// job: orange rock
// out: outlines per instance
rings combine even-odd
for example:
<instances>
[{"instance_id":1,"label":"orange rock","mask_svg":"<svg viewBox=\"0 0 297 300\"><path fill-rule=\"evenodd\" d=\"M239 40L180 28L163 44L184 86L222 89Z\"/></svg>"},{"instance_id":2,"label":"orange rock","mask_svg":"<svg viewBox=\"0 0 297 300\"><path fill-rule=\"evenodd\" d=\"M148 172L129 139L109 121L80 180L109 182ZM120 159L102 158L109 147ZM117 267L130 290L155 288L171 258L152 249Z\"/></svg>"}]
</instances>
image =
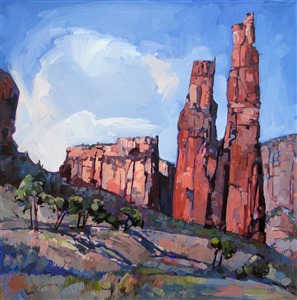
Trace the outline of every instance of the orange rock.
<instances>
[{"instance_id":1,"label":"orange rock","mask_svg":"<svg viewBox=\"0 0 297 300\"><path fill-rule=\"evenodd\" d=\"M232 65L228 82L227 96L228 98L228 111L227 124L224 138L222 151L218 161L218 166L214 191L212 198L213 213L212 217L215 224L225 224L227 231L231 231L242 235L254 236L256 239L263 240L264 229L265 205L263 193L263 181L259 134L260 130L259 121L260 97L259 88L258 53L253 45L255 38L255 32L253 22L254 17L249 13L243 23L233 26L233 35L234 45L232 53ZM217 199L222 196L222 200ZM218 208L222 207L222 211Z\"/></svg>"},{"instance_id":2,"label":"orange rock","mask_svg":"<svg viewBox=\"0 0 297 300\"><path fill-rule=\"evenodd\" d=\"M29 278L28 277L26 274L20 274L22 275L17 274L15 275L13 275L8 282L8 285L10 289L14 292L18 292L22 290L22 289L26 289L29 288L29 284L25 281Z\"/></svg>"},{"instance_id":3,"label":"orange rock","mask_svg":"<svg viewBox=\"0 0 297 300\"><path fill-rule=\"evenodd\" d=\"M188 96L184 108L180 114L178 125L178 154L173 199L173 217L189 221L193 221L200 224L205 224L205 218L210 189L210 180L213 176L216 163L216 158L210 158L210 154L215 157L216 137L216 133L215 124L217 105L213 98L213 84L215 69L215 61L194 61L191 76Z\"/></svg>"},{"instance_id":4,"label":"orange rock","mask_svg":"<svg viewBox=\"0 0 297 300\"><path fill-rule=\"evenodd\" d=\"M158 138L141 137L135 138L119 138L115 144L109 145L101 144L90 146L80 146L67 149L67 156L65 162L60 168L60 173L69 183L81 186L91 186L103 189L116 194L126 199L130 202L143 206L149 206L159 211L159 165Z\"/></svg>"}]
</instances>

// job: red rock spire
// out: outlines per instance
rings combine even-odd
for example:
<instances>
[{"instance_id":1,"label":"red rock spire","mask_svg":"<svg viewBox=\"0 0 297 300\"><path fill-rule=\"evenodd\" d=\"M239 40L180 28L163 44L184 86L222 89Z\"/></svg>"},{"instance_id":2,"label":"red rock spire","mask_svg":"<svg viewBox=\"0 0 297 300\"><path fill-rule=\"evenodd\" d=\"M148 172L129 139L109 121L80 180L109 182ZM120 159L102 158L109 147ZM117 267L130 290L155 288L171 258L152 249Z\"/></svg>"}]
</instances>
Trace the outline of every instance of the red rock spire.
<instances>
[{"instance_id":1,"label":"red rock spire","mask_svg":"<svg viewBox=\"0 0 297 300\"><path fill-rule=\"evenodd\" d=\"M173 217L204 224L207 203L210 189L209 182L209 177L213 176L215 161L211 155L211 148L216 140L216 133L215 124L217 105L213 99L213 85L215 69L215 61L194 61L190 81L189 91L184 108L180 114L178 125L178 154L173 201Z\"/></svg>"},{"instance_id":2,"label":"red rock spire","mask_svg":"<svg viewBox=\"0 0 297 300\"><path fill-rule=\"evenodd\" d=\"M264 217L265 209L264 199L262 193L262 176L261 157L259 139L260 130L259 119L260 100L259 77L259 53L253 45L255 38L254 15L248 13L243 23L232 26L234 44L232 52L232 66L230 72L227 91L228 105L228 113L226 130L224 138L224 151L227 151L229 155L228 170L229 175L228 182L226 213L226 230L243 235L256 235L256 239L263 239L260 227Z\"/></svg>"}]
</instances>

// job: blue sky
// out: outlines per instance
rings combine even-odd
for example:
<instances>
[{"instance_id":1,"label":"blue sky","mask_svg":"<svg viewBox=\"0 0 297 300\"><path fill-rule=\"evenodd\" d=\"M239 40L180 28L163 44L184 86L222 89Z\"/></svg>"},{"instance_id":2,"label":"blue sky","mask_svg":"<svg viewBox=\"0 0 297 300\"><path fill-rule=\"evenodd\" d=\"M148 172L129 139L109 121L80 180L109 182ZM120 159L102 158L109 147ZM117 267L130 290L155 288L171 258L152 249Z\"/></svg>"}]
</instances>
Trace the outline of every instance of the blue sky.
<instances>
[{"instance_id":1,"label":"blue sky","mask_svg":"<svg viewBox=\"0 0 297 300\"><path fill-rule=\"evenodd\" d=\"M296 132L296 1L290 1L8 1L1 0L1 68L11 73L21 92L17 116L15 139L21 151L28 151L30 156L35 162L39 160L47 169L55 171L64 160L66 147L82 143L113 142L119 136L160 135L160 153L163 158L175 163L177 146L177 120L185 102L193 60L217 59L214 91L214 97L219 106L217 122L218 137L223 138L226 122L226 86L231 63L232 39L231 26L243 21L247 12L255 12L256 46L260 54L260 82L262 107L260 115L261 131L261 141Z\"/></svg>"}]
</instances>

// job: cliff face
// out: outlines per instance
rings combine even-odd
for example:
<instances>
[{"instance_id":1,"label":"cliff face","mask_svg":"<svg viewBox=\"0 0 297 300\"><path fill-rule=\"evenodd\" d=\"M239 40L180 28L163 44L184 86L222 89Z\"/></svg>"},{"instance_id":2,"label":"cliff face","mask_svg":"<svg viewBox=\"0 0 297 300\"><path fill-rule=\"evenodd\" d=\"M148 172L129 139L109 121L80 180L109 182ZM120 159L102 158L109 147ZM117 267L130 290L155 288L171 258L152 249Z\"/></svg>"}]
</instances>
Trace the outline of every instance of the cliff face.
<instances>
[{"instance_id":1,"label":"cliff face","mask_svg":"<svg viewBox=\"0 0 297 300\"><path fill-rule=\"evenodd\" d=\"M207 205L208 200L211 187L210 182L215 171L216 153L216 131L215 124L217 105L213 98L213 83L215 71L215 61L194 61L193 66L188 94L184 108L180 114L178 125L178 154L174 188L173 205L173 217L189 221L193 221L204 225Z\"/></svg>"},{"instance_id":2,"label":"cliff face","mask_svg":"<svg viewBox=\"0 0 297 300\"><path fill-rule=\"evenodd\" d=\"M14 141L12 136L15 131L15 119L18 102L19 95L19 91L16 85L11 76L7 73L0 69L0 95L1 93L0 111L0 155L4 154L7 155L15 153L16 145Z\"/></svg>"},{"instance_id":3,"label":"cliff face","mask_svg":"<svg viewBox=\"0 0 297 300\"><path fill-rule=\"evenodd\" d=\"M23 178L28 174L30 174L34 176L42 173L46 182L44 187L46 191L51 191L52 194L56 195L60 194L60 188L61 184L60 179L56 174L52 174L43 169L39 164L34 164L29 157L27 153L22 153L18 152L16 143L13 139L13 134L15 131L15 123L17 107L19 99L19 90L11 75L0 69L0 92L1 96L0 111L0 185L7 183L18 185Z\"/></svg>"},{"instance_id":4,"label":"cliff face","mask_svg":"<svg viewBox=\"0 0 297 300\"><path fill-rule=\"evenodd\" d=\"M141 137L135 138L119 138L115 144L108 145L104 144L100 144L92 146L85 146L75 147L67 149L67 156L63 165L60 169L60 173L69 183L80 186L83 185L91 185L116 194L137 205L146 206L159 210L160 206L160 176L162 176L163 184L164 204L168 203L168 193L170 194L171 184L169 178L166 182L167 174L172 174L172 167L164 162L160 163L163 174L159 171L159 163L158 138ZM169 189L167 194L166 189Z\"/></svg>"},{"instance_id":5,"label":"cliff face","mask_svg":"<svg viewBox=\"0 0 297 300\"><path fill-rule=\"evenodd\" d=\"M266 203L267 218L266 229L267 244L273 247L279 252L296 259L297 255L296 231L297 227L296 218L297 220L297 134L275 139L261 146L264 176L264 192Z\"/></svg>"}]
</instances>

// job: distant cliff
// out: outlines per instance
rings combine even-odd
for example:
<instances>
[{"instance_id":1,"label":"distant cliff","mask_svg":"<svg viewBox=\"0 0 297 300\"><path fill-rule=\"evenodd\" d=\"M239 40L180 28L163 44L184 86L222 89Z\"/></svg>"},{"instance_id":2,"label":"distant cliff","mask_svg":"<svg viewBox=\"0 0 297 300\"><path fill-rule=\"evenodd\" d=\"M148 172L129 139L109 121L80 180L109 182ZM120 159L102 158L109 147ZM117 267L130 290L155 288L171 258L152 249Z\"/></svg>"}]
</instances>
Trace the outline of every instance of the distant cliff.
<instances>
[{"instance_id":1,"label":"distant cliff","mask_svg":"<svg viewBox=\"0 0 297 300\"><path fill-rule=\"evenodd\" d=\"M174 173L174 166L159 158L158 142L158 138L144 137L136 137L134 138L119 138L115 144L100 144L89 146L78 146L67 149L67 155L64 163L60 168L60 174L68 182L74 185L81 186L91 186L105 190L116 194L130 202L139 205L153 208L155 210L161 210L171 215L171 203Z\"/></svg>"},{"instance_id":2,"label":"distant cliff","mask_svg":"<svg viewBox=\"0 0 297 300\"><path fill-rule=\"evenodd\" d=\"M266 210L267 214L266 223L266 240L267 244L273 247L279 252L295 259L297 258L297 207L297 134L274 139L262 145L261 149L264 175L264 193L266 204Z\"/></svg>"}]
</instances>

